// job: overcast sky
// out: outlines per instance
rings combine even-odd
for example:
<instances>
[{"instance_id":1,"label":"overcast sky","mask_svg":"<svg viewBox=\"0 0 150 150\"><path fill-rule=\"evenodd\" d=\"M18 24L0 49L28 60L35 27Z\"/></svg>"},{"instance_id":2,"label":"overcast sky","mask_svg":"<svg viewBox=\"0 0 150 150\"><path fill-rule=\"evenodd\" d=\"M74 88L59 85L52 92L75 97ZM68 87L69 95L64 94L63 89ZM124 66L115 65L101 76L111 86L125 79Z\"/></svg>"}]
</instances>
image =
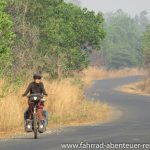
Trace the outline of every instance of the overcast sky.
<instances>
[{"instance_id":1,"label":"overcast sky","mask_svg":"<svg viewBox=\"0 0 150 150\"><path fill-rule=\"evenodd\" d=\"M89 8L90 10L101 11L105 13L106 12L114 11L119 9L120 8L125 11L129 13L130 15L134 16L135 14L139 14L141 11L146 10L149 12L149 18L150 16L150 0L79 0L82 2L82 6L85 7Z\"/></svg>"}]
</instances>

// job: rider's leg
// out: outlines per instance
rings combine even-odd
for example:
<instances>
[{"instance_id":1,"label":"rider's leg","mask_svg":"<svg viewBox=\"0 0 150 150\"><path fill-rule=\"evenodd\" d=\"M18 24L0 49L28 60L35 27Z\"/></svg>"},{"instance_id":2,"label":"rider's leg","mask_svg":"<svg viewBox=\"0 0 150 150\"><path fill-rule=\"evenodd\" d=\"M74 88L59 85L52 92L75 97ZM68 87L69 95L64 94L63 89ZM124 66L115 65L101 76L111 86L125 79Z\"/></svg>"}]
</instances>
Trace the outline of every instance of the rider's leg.
<instances>
[{"instance_id":1,"label":"rider's leg","mask_svg":"<svg viewBox=\"0 0 150 150\"><path fill-rule=\"evenodd\" d=\"M37 109L37 114L40 121L41 121L45 119L43 115L43 109Z\"/></svg>"},{"instance_id":2,"label":"rider's leg","mask_svg":"<svg viewBox=\"0 0 150 150\"><path fill-rule=\"evenodd\" d=\"M33 109L33 103L29 101L28 103L29 107L29 109L28 107L29 116L30 121L32 119Z\"/></svg>"},{"instance_id":3,"label":"rider's leg","mask_svg":"<svg viewBox=\"0 0 150 150\"><path fill-rule=\"evenodd\" d=\"M43 102L39 102L37 109L37 114L40 121L45 120L44 115L43 117L43 113L44 103Z\"/></svg>"},{"instance_id":4,"label":"rider's leg","mask_svg":"<svg viewBox=\"0 0 150 150\"><path fill-rule=\"evenodd\" d=\"M25 120L29 119L29 112L28 107L24 113L24 120Z\"/></svg>"}]
</instances>

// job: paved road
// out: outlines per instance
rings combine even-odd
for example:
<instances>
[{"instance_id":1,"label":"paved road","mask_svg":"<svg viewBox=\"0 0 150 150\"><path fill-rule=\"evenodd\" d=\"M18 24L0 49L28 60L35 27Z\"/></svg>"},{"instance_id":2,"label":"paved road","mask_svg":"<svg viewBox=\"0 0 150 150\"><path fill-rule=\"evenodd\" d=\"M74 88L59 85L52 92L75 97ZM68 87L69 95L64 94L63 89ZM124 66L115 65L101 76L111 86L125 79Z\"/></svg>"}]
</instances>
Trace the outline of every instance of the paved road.
<instances>
[{"instance_id":1,"label":"paved road","mask_svg":"<svg viewBox=\"0 0 150 150\"><path fill-rule=\"evenodd\" d=\"M108 123L96 125L77 127L71 127L65 128L60 132L55 132L52 134L45 134L40 136L39 140L33 140L31 135L27 136L13 139L6 141L0 141L0 150L30 150L28 149L37 150L61 150L61 143L80 143L86 141L89 143L102 143L100 142L108 143L112 142L113 143L150 143L150 97L126 94L113 90L115 87L132 82L140 81L143 77L135 77L130 77L118 79L109 79L100 81L96 81L91 88L86 91L86 95L90 98L101 99L110 104L116 106L123 111L123 116L119 120Z\"/></svg>"}]
</instances>

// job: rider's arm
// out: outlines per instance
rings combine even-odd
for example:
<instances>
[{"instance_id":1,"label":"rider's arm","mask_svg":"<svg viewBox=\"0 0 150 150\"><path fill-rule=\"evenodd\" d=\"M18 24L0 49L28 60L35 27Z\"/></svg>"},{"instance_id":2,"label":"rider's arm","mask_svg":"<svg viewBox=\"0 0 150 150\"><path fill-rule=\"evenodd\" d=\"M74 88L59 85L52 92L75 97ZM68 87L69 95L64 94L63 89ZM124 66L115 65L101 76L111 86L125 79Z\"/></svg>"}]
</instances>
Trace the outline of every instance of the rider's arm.
<instances>
[{"instance_id":1,"label":"rider's arm","mask_svg":"<svg viewBox=\"0 0 150 150\"><path fill-rule=\"evenodd\" d=\"M42 90L43 95L46 95L47 97L48 93L47 95L46 91L44 87L44 84L42 83L41 82Z\"/></svg>"},{"instance_id":2,"label":"rider's arm","mask_svg":"<svg viewBox=\"0 0 150 150\"><path fill-rule=\"evenodd\" d=\"M27 96L27 95L30 91L32 83L30 83L27 88L23 95L23 96Z\"/></svg>"}]
</instances>

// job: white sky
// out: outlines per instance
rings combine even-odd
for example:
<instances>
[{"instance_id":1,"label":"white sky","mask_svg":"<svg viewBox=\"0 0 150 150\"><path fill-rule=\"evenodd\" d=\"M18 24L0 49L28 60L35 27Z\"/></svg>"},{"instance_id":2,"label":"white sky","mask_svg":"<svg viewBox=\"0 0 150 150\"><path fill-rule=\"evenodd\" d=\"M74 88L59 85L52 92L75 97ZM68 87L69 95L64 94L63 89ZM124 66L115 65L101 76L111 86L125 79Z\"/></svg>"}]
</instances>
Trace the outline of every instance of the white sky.
<instances>
[{"instance_id":1,"label":"white sky","mask_svg":"<svg viewBox=\"0 0 150 150\"><path fill-rule=\"evenodd\" d=\"M105 13L106 12L114 11L120 9L120 8L126 12L127 12L132 16L136 15L134 14L139 14L141 11L146 10L149 12L149 18L150 16L150 0L80 0L82 4L82 7L86 7L91 10L100 11Z\"/></svg>"}]
</instances>

